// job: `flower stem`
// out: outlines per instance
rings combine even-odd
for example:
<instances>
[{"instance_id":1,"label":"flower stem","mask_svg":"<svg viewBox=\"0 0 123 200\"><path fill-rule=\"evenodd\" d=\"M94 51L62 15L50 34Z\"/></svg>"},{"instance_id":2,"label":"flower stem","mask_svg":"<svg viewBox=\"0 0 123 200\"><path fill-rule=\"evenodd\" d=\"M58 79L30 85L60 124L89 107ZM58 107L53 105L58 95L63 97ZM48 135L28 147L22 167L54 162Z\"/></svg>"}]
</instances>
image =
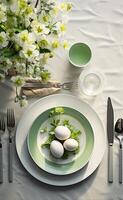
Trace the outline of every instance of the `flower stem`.
<instances>
[{"instance_id":1,"label":"flower stem","mask_svg":"<svg viewBox=\"0 0 123 200\"><path fill-rule=\"evenodd\" d=\"M26 76L28 73L28 61L26 59Z\"/></svg>"},{"instance_id":2,"label":"flower stem","mask_svg":"<svg viewBox=\"0 0 123 200\"><path fill-rule=\"evenodd\" d=\"M18 91L18 87L16 85L16 98L20 97L19 96Z\"/></svg>"},{"instance_id":3,"label":"flower stem","mask_svg":"<svg viewBox=\"0 0 123 200\"><path fill-rule=\"evenodd\" d=\"M35 8L37 8L39 1L40 0L36 0Z\"/></svg>"}]
</instances>

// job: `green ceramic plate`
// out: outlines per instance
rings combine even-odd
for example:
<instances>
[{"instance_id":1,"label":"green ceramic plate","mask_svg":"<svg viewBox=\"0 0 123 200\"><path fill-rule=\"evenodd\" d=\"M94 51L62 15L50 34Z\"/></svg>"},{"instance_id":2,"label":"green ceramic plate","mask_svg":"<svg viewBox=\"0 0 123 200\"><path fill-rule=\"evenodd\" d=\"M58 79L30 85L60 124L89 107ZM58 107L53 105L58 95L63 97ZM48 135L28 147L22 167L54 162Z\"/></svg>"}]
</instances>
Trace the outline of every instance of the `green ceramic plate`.
<instances>
[{"instance_id":1,"label":"green ceramic plate","mask_svg":"<svg viewBox=\"0 0 123 200\"><path fill-rule=\"evenodd\" d=\"M86 44L82 43L76 43L72 45L69 51L69 61L75 66L80 67L84 67L90 60L92 55L90 47Z\"/></svg>"},{"instance_id":2,"label":"green ceramic plate","mask_svg":"<svg viewBox=\"0 0 123 200\"><path fill-rule=\"evenodd\" d=\"M41 147L41 146L47 138L49 136L46 134L41 134L39 131L45 127L49 126L50 122L49 114L52 109L50 109L44 112L40 115L38 117L34 122L31 127L27 138L28 148L30 154L34 162L42 169L50 173L57 175L65 175L73 173L79 170L87 164L91 156L93 150L94 144L94 136L92 128L88 120L79 112L71 108L65 107L64 108L65 112L62 116L63 119L69 119L72 125L73 124L77 129L81 130L82 134L80 136L80 151L78 154L71 156L67 159L55 159L50 153L49 149L45 149Z\"/></svg>"}]
</instances>

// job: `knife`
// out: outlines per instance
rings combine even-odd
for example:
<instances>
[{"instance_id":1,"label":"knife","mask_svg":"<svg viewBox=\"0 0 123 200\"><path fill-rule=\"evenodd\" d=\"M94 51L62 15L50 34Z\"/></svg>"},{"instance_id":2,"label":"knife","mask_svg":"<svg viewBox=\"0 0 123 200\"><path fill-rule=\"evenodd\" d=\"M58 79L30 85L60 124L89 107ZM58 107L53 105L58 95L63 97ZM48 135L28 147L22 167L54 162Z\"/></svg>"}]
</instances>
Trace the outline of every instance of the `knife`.
<instances>
[{"instance_id":1,"label":"knife","mask_svg":"<svg viewBox=\"0 0 123 200\"><path fill-rule=\"evenodd\" d=\"M107 128L108 144L108 181L109 183L113 183L113 150L114 134L114 113L111 100L109 96L108 98L107 107Z\"/></svg>"}]
</instances>

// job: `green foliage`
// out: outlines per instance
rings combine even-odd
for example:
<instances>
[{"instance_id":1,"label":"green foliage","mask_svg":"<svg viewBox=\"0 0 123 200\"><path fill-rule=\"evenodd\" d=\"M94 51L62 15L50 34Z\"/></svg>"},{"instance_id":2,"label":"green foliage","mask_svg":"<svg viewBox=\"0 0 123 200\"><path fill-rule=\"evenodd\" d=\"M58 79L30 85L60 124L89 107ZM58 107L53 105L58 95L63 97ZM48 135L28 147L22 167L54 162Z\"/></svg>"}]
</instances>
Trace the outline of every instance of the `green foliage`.
<instances>
[{"instance_id":1,"label":"green foliage","mask_svg":"<svg viewBox=\"0 0 123 200\"><path fill-rule=\"evenodd\" d=\"M48 70L43 70L42 72L41 70L40 76L42 80L42 81L46 82L50 79L51 75Z\"/></svg>"},{"instance_id":2,"label":"green foliage","mask_svg":"<svg viewBox=\"0 0 123 200\"><path fill-rule=\"evenodd\" d=\"M66 150L65 150L63 155L62 158L62 159L66 159L70 156L71 152L70 152Z\"/></svg>"},{"instance_id":3,"label":"green foliage","mask_svg":"<svg viewBox=\"0 0 123 200\"><path fill-rule=\"evenodd\" d=\"M78 152L79 154L80 148L79 146L77 149L73 151L69 151L65 150L63 155L62 158L62 159L66 159L73 155L76 155Z\"/></svg>"},{"instance_id":4,"label":"green foliage","mask_svg":"<svg viewBox=\"0 0 123 200\"><path fill-rule=\"evenodd\" d=\"M55 135L51 134L49 134L49 136L45 143L43 144L42 145L43 148L50 148L50 146L51 142L55 139Z\"/></svg>"},{"instance_id":5,"label":"green foliage","mask_svg":"<svg viewBox=\"0 0 123 200\"><path fill-rule=\"evenodd\" d=\"M53 125L53 128L56 128L60 123L60 119L53 119L51 123L50 123L52 127Z\"/></svg>"},{"instance_id":6,"label":"green foliage","mask_svg":"<svg viewBox=\"0 0 123 200\"><path fill-rule=\"evenodd\" d=\"M18 54L14 49L4 48L4 49L0 51L0 56L2 56L6 58L10 58L16 55L18 55Z\"/></svg>"},{"instance_id":7,"label":"green foliage","mask_svg":"<svg viewBox=\"0 0 123 200\"><path fill-rule=\"evenodd\" d=\"M63 122L64 127L65 126L69 126L69 120L65 119Z\"/></svg>"},{"instance_id":8,"label":"green foliage","mask_svg":"<svg viewBox=\"0 0 123 200\"><path fill-rule=\"evenodd\" d=\"M52 117L56 115L59 115L64 114L64 108L60 107L57 107L53 109L50 111L50 117Z\"/></svg>"},{"instance_id":9,"label":"green foliage","mask_svg":"<svg viewBox=\"0 0 123 200\"><path fill-rule=\"evenodd\" d=\"M64 23L62 19L62 15L66 14L71 8L70 4L65 2L64 3L56 1L36 0L35 3L35 7L31 0L0 0L0 68L6 67L6 69L1 71L6 75L7 70L15 68L17 73L23 77L27 78L28 77L41 79L42 82L46 82L50 79L51 75L48 70L44 70L44 66L47 64L48 60L53 57L56 49L60 47L60 46L64 48L64 37L62 37L65 32L63 29ZM22 99L22 95L18 93L18 95L15 102L20 102L17 100Z\"/></svg>"},{"instance_id":10,"label":"green foliage","mask_svg":"<svg viewBox=\"0 0 123 200\"><path fill-rule=\"evenodd\" d=\"M71 132L71 136L69 137L78 141L78 145L79 143L79 137L81 133L81 131L77 129L72 125L68 119L66 119L62 121L60 118L61 115L65 113L65 111L63 107L57 107L55 108L50 111L50 115L49 116L51 119L51 124L50 122L51 127L50 130L47 130L48 134L49 134L48 137L47 141L41 146L44 148L48 148L49 150L51 142L55 139L56 140L58 139L55 136L55 131L54 133L55 128L59 125L67 126L70 130ZM78 146L78 148L76 150L72 151L71 152L64 149L64 153L62 157L62 159L66 159L70 156L76 154L80 151L80 146Z\"/></svg>"},{"instance_id":11,"label":"green foliage","mask_svg":"<svg viewBox=\"0 0 123 200\"><path fill-rule=\"evenodd\" d=\"M41 54L48 53L52 52L51 51L51 50L44 48L42 49L41 47L39 50Z\"/></svg>"},{"instance_id":12,"label":"green foliage","mask_svg":"<svg viewBox=\"0 0 123 200\"><path fill-rule=\"evenodd\" d=\"M0 24L0 32L5 31L5 26L2 24Z\"/></svg>"},{"instance_id":13,"label":"green foliage","mask_svg":"<svg viewBox=\"0 0 123 200\"><path fill-rule=\"evenodd\" d=\"M47 132L48 130L46 126L45 128L41 129L40 132L42 134Z\"/></svg>"},{"instance_id":14,"label":"green foliage","mask_svg":"<svg viewBox=\"0 0 123 200\"><path fill-rule=\"evenodd\" d=\"M47 3L46 1L42 0L40 2L41 11L44 11L48 14L53 8L55 4L56 3L50 2L52 3Z\"/></svg>"},{"instance_id":15,"label":"green foliage","mask_svg":"<svg viewBox=\"0 0 123 200\"><path fill-rule=\"evenodd\" d=\"M73 130L73 132L71 134L71 138L72 138L78 141L78 138L81 133L81 131L79 130Z\"/></svg>"}]
</instances>

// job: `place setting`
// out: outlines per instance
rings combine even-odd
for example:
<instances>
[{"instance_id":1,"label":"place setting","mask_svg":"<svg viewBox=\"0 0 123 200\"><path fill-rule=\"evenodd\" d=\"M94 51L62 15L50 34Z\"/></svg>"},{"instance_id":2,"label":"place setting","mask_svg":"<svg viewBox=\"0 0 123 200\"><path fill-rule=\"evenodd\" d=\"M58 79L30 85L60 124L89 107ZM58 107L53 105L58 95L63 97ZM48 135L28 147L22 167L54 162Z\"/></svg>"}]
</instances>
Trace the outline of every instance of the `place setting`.
<instances>
[{"instance_id":1,"label":"place setting","mask_svg":"<svg viewBox=\"0 0 123 200\"><path fill-rule=\"evenodd\" d=\"M15 141L17 153L20 160L25 169L35 178L42 182L56 186L66 186L78 183L85 180L88 177L97 169L103 158L106 146L106 138L101 120L91 106L76 96L72 95L72 87L75 81L62 82L56 81L52 81L49 79L51 75L47 70L45 70L43 64L47 64L47 59L52 57L52 55L59 45L58 40L54 40L50 45L46 38L42 38L43 31L47 34L55 34L60 37L59 31L63 32L65 28L65 24L58 22L57 26L53 25L51 29L40 24L38 18L37 21L33 20L26 31L15 31L16 38L15 42L21 49L14 49L18 52L21 59L21 70L26 70L24 74L17 70L20 69L15 66L15 68L11 67L5 74L15 85L15 103L19 103L21 107L26 106L28 100L33 97L38 97L39 99L32 104L26 109L17 126L15 137ZM79 41L70 45L68 49L68 60L70 64L76 68L81 68L82 71L77 81L77 85L81 94L82 93L93 97L103 92L104 81L104 77L100 72L89 71L87 67L92 59L92 51L88 44ZM11 138L9 138L10 148L9 152L10 156L10 182L13 182L12 175L13 172L12 167L12 151ZM68 3L57 4L61 7L61 11L70 12L72 8L72 4ZM33 47L35 43L38 45L38 49L31 50L29 45L25 52L24 46L32 42ZM45 6L44 9L50 5L53 13L57 3L46 4L42 2L42 6ZM39 59L32 54L38 50L40 54L40 59ZM31 40L33 31L39 39L34 38ZM68 90L71 94L59 93L62 91ZM39 1L37 1L34 7L38 9ZM32 9L30 2L27 6L27 9ZM67 43L63 42L63 46L67 48ZM42 18L46 24L48 19ZM7 128L10 133L12 128ZM9 62L13 63L12 58ZM22 8L20 7L21 12L23 12ZM26 62L26 66L25 64L23 58ZM7 116L7 123L8 121L8 114ZM6 46L8 45L6 40ZM31 67L33 71L30 71ZM8 14L6 9L6 14ZM6 56L6 48L5 51Z\"/></svg>"},{"instance_id":2,"label":"place setting","mask_svg":"<svg viewBox=\"0 0 123 200\"><path fill-rule=\"evenodd\" d=\"M53 185L62 186L74 184L79 182L83 180L93 173L100 163L104 154L106 144L106 140L102 124L99 118L93 109L89 105L85 103L73 96L69 95L60 94L56 94L42 99L36 102L27 109L20 121L17 128L16 135L16 147L18 155L23 165L29 173L42 182L47 183ZM30 155L31 159L28 160L28 156L26 154ZM100 144L103 148L99 148ZM37 171L36 165L39 167ZM21 134L23 131L23 135Z\"/></svg>"}]
</instances>

